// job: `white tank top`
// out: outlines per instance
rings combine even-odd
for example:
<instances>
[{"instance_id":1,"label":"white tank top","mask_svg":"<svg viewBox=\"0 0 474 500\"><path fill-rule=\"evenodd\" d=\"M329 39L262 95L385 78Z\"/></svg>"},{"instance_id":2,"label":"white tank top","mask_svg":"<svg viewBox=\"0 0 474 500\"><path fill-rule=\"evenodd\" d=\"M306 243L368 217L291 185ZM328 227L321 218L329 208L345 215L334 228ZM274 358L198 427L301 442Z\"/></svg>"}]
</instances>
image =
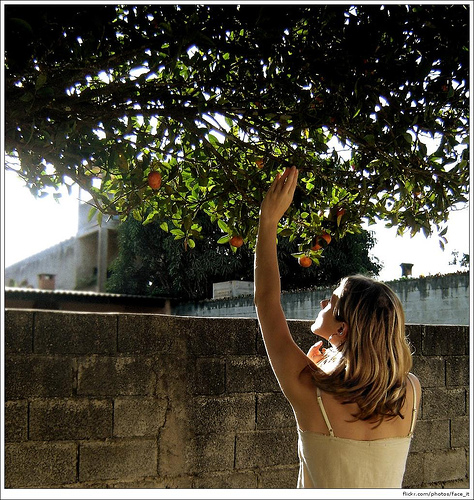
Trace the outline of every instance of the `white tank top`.
<instances>
[{"instance_id":1,"label":"white tank top","mask_svg":"<svg viewBox=\"0 0 474 500\"><path fill-rule=\"evenodd\" d=\"M412 416L410 431L407 436L364 441L335 437L328 418L318 389L318 402L329 431L329 435L298 429L298 452L300 463L298 481L298 488L401 488L416 417L417 400L415 386L409 377L414 392Z\"/></svg>"}]
</instances>

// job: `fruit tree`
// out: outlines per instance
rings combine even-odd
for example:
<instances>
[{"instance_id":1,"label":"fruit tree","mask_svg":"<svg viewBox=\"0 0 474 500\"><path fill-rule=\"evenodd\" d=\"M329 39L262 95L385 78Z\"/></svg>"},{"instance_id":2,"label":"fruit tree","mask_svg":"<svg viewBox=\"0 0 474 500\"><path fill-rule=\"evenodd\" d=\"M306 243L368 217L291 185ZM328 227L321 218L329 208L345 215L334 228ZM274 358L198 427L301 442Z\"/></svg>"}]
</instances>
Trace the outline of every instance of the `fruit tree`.
<instances>
[{"instance_id":1,"label":"fruit tree","mask_svg":"<svg viewBox=\"0 0 474 500\"><path fill-rule=\"evenodd\" d=\"M469 6L465 4L379 5L230 5L110 5L78 4L54 5L14 4L5 6L5 144L9 166L16 169L35 195L64 183L74 182L91 194L93 205L100 214L132 217L143 222L160 221L162 229L185 241L186 248L193 248L202 231L197 213L220 225L222 244L239 234L246 245L253 246L261 199L277 171L294 164L301 170L295 201L281 224L280 234L300 241L300 250L316 260L324 249L311 250L315 236L325 233L336 239L359 230L363 221L380 221L412 233L437 231L443 243L449 210L466 200L469 186L468 133ZM154 190L147 182L150 171L160 172L160 188Z\"/></svg>"}]
</instances>

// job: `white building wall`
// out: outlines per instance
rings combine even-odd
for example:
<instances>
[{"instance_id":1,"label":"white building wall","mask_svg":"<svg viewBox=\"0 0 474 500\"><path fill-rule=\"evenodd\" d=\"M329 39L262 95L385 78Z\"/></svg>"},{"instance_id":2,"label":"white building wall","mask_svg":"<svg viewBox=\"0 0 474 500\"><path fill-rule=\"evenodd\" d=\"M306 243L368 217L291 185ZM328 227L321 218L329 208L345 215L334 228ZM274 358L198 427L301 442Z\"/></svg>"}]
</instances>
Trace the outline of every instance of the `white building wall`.
<instances>
[{"instance_id":1,"label":"white building wall","mask_svg":"<svg viewBox=\"0 0 474 500\"><path fill-rule=\"evenodd\" d=\"M116 232L119 221L115 218L108 220L105 216L100 227L95 216L89 221L88 219L90 205L80 202L78 228L76 237L62 242L17 263L5 269L5 284L9 287L11 279L16 287L26 280L29 287L38 288L38 274L50 274L55 276L55 290L86 290L104 292L104 285L108 267L118 254ZM99 266L100 250L104 252L102 266ZM99 231L103 233L103 242L99 248ZM101 280L97 280L99 271L104 274ZM99 288L100 283L103 287Z\"/></svg>"},{"instance_id":2,"label":"white building wall","mask_svg":"<svg viewBox=\"0 0 474 500\"><path fill-rule=\"evenodd\" d=\"M52 247L19 262L5 269L5 283L8 287L10 279L17 285L26 280L29 287L38 288L38 274L50 274L55 275L55 288L63 290L74 290L76 282L75 251L76 238L71 238Z\"/></svg>"},{"instance_id":3,"label":"white building wall","mask_svg":"<svg viewBox=\"0 0 474 500\"><path fill-rule=\"evenodd\" d=\"M237 297L243 295L252 294L253 292L254 283L250 281L246 281L230 280L232 281L219 282L213 284L213 299L216 299L230 297Z\"/></svg>"}]
</instances>

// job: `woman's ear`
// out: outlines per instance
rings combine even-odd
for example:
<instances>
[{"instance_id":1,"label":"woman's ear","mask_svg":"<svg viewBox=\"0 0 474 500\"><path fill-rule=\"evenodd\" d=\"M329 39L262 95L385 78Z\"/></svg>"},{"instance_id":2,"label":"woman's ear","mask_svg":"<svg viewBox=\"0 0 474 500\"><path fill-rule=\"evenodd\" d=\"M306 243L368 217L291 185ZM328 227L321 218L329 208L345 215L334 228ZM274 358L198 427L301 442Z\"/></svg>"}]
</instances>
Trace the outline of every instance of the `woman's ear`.
<instances>
[{"instance_id":1,"label":"woman's ear","mask_svg":"<svg viewBox=\"0 0 474 500\"><path fill-rule=\"evenodd\" d=\"M338 331L338 335L343 338L345 338L347 334L348 330L347 324L344 321L339 328Z\"/></svg>"},{"instance_id":2,"label":"woman's ear","mask_svg":"<svg viewBox=\"0 0 474 500\"><path fill-rule=\"evenodd\" d=\"M343 322L341 322L339 327L336 333L331 335L328 340L330 344L336 347L338 347L346 341L347 334L348 330L347 324ZM332 341L335 340L338 339L336 344Z\"/></svg>"}]
</instances>

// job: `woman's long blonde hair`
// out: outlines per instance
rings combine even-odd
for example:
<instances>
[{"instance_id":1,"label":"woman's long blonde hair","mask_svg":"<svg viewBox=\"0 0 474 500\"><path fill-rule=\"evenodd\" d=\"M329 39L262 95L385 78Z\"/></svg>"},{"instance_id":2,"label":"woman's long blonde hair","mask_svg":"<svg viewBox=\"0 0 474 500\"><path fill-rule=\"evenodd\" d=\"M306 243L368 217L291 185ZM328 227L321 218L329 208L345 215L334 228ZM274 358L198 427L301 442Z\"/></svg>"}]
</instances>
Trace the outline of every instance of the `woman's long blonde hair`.
<instances>
[{"instance_id":1,"label":"woman's long blonde hair","mask_svg":"<svg viewBox=\"0 0 474 500\"><path fill-rule=\"evenodd\" d=\"M354 415L355 419L376 421L380 424L384 418L403 417L401 412L406 396L406 386L407 376L412 366L411 350L405 335L405 318L402 304L394 292L385 284L361 275L355 275L342 279L340 286L341 293L334 307L335 320L345 322L348 328L346 339L338 348L337 362L333 370L327 374L321 370L314 370L313 375L316 385L322 389L333 394L344 403L357 403L360 411Z\"/></svg>"}]
</instances>

